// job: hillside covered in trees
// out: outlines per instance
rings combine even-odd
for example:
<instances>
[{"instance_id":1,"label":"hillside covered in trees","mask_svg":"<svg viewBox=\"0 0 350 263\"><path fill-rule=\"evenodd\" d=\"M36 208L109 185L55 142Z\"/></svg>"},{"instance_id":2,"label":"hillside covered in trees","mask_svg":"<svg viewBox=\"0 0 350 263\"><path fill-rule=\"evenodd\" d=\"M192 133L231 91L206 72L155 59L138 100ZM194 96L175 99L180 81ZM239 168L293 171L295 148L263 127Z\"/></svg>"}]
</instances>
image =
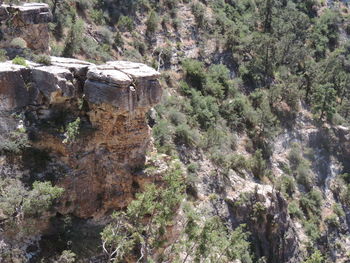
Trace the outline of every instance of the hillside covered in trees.
<instances>
[{"instance_id":1,"label":"hillside covered in trees","mask_svg":"<svg viewBox=\"0 0 350 263\"><path fill-rule=\"evenodd\" d=\"M0 262L8 263L15 262L168 262L313 263L350 263L350 3L345 0L56 0L45 0L51 14L48 20L49 51L34 50L29 42L18 36L1 47L0 95L5 94L6 85L19 77L33 102L9 109L0 101ZM17 1L5 0L6 12L0 12L1 23L0 44L6 34L16 32ZM46 85L58 86L58 91Z\"/></svg>"}]
</instances>

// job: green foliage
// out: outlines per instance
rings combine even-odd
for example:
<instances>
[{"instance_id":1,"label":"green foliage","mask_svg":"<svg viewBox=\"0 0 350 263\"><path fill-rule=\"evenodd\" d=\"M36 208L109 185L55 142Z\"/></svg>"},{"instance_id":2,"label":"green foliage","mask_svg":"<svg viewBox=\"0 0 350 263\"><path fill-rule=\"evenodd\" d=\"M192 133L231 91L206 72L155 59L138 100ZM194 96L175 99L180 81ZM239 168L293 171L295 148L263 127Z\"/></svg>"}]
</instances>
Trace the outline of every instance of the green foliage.
<instances>
[{"instance_id":1,"label":"green foliage","mask_svg":"<svg viewBox=\"0 0 350 263\"><path fill-rule=\"evenodd\" d=\"M23 66L28 67L28 65L26 61L23 57L16 56L12 61L13 64L15 64Z\"/></svg>"},{"instance_id":2,"label":"green foliage","mask_svg":"<svg viewBox=\"0 0 350 263\"><path fill-rule=\"evenodd\" d=\"M151 36L157 31L159 24L159 18L157 14L153 9L150 13L146 22L147 29L147 34Z\"/></svg>"},{"instance_id":3,"label":"green foliage","mask_svg":"<svg viewBox=\"0 0 350 263\"><path fill-rule=\"evenodd\" d=\"M338 228L340 227L340 224L339 219L337 215L331 214L333 215L330 215L325 218L325 222L331 227Z\"/></svg>"},{"instance_id":4,"label":"green foliage","mask_svg":"<svg viewBox=\"0 0 350 263\"><path fill-rule=\"evenodd\" d=\"M301 197L300 202L301 207L306 215L310 218L315 215L315 216L320 215L322 202L323 198L322 197L322 193L318 190L312 189L309 193L305 194Z\"/></svg>"},{"instance_id":5,"label":"green foliage","mask_svg":"<svg viewBox=\"0 0 350 263\"><path fill-rule=\"evenodd\" d=\"M23 202L23 210L25 214L30 215L39 215L48 210L52 204L54 200L61 196L65 189L53 186L50 182L37 182L37 181L33 183L33 189L29 193L25 200Z\"/></svg>"},{"instance_id":6,"label":"green foliage","mask_svg":"<svg viewBox=\"0 0 350 263\"><path fill-rule=\"evenodd\" d=\"M303 225L305 232L309 237L311 240L311 242L315 243L320 237L321 236L319 223L317 218L311 218L311 219L304 221Z\"/></svg>"},{"instance_id":7,"label":"green foliage","mask_svg":"<svg viewBox=\"0 0 350 263\"><path fill-rule=\"evenodd\" d=\"M19 37L16 37L18 38L14 38L11 42L10 45L11 47L23 49L27 47L27 44L24 39L23 39Z\"/></svg>"},{"instance_id":8,"label":"green foliage","mask_svg":"<svg viewBox=\"0 0 350 263\"><path fill-rule=\"evenodd\" d=\"M253 174L255 176L260 179L262 179L266 174L266 167L267 169L266 161L263 159L262 152L260 149L256 151L253 156L250 160L250 167Z\"/></svg>"},{"instance_id":9,"label":"green foliage","mask_svg":"<svg viewBox=\"0 0 350 263\"><path fill-rule=\"evenodd\" d=\"M173 247L174 253L184 251L184 257L180 262L189 262L190 257L195 262L231 262L235 260L240 260L241 262L248 263L253 262L250 252L249 233L245 231L245 225L242 225L231 231L226 227L218 217L213 217L202 222L201 222L199 214L190 206L186 204L185 209L187 219L187 223L178 243Z\"/></svg>"},{"instance_id":10,"label":"green foliage","mask_svg":"<svg viewBox=\"0 0 350 263\"><path fill-rule=\"evenodd\" d=\"M300 145L297 143L293 143L290 151L288 155L288 159L291 165L294 169L300 165L303 160L302 151Z\"/></svg>"},{"instance_id":11,"label":"green foliage","mask_svg":"<svg viewBox=\"0 0 350 263\"><path fill-rule=\"evenodd\" d=\"M72 263L76 262L76 254L69 250L64 250L60 256L57 261L53 262L56 263Z\"/></svg>"},{"instance_id":12,"label":"green foliage","mask_svg":"<svg viewBox=\"0 0 350 263\"><path fill-rule=\"evenodd\" d=\"M127 16L120 16L118 21L117 25L119 29L119 30L123 32L126 31L132 32L134 28L134 23L131 17Z\"/></svg>"},{"instance_id":13,"label":"green foliage","mask_svg":"<svg viewBox=\"0 0 350 263\"><path fill-rule=\"evenodd\" d=\"M6 62L4 61L8 60L7 54L6 50L2 49L0 49L0 62Z\"/></svg>"},{"instance_id":14,"label":"green foliage","mask_svg":"<svg viewBox=\"0 0 350 263\"><path fill-rule=\"evenodd\" d=\"M90 14L90 16L94 22L95 23L98 25L102 25L106 23L105 22L104 14L103 10L91 9Z\"/></svg>"},{"instance_id":15,"label":"green foliage","mask_svg":"<svg viewBox=\"0 0 350 263\"><path fill-rule=\"evenodd\" d=\"M26 222L19 221L15 218L13 218L13 215L18 215L18 217L24 219L32 217L39 217L52 206L54 200L61 196L64 190L63 188L52 186L50 182L34 182L31 190L26 189L22 183L17 179L6 179L1 181L0 186L0 207L6 218L7 216L10 220L14 220L16 224L21 224Z\"/></svg>"},{"instance_id":16,"label":"green foliage","mask_svg":"<svg viewBox=\"0 0 350 263\"><path fill-rule=\"evenodd\" d=\"M178 126L177 126L175 130L175 139L174 139L177 144L184 144L190 147L195 146L199 141L198 134L193 130L187 125L186 124L182 124Z\"/></svg>"},{"instance_id":17,"label":"green foliage","mask_svg":"<svg viewBox=\"0 0 350 263\"><path fill-rule=\"evenodd\" d=\"M201 62L194 60L188 59L186 59L182 61L182 67L185 73L185 76L188 83L193 87L199 90L203 90L203 85L204 87L206 77L205 73L204 64Z\"/></svg>"},{"instance_id":18,"label":"green foliage","mask_svg":"<svg viewBox=\"0 0 350 263\"><path fill-rule=\"evenodd\" d=\"M336 111L336 92L334 89L332 84L328 83L328 84L318 86L315 90L313 95L313 99L314 103L313 108L314 112L319 116L319 120L324 120L325 116L328 121L331 121L333 116Z\"/></svg>"},{"instance_id":19,"label":"green foliage","mask_svg":"<svg viewBox=\"0 0 350 263\"><path fill-rule=\"evenodd\" d=\"M288 211L291 216L294 217L301 219L303 215L302 211L301 211L297 202L295 201L291 201L288 205Z\"/></svg>"},{"instance_id":20,"label":"green foliage","mask_svg":"<svg viewBox=\"0 0 350 263\"><path fill-rule=\"evenodd\" d=\"M34 58L36 59L34 59L36 63L47 65L51 65L52 64L51 61L51 57L47 55L39 55Z\"/></svg>"},{"instance_id":21,"label":"green foliage","mask_svg":"<svg viewBox=\"0 0 350 263\"><path fill-rule=\"evenodd\" d=\"M322 263L324 262L324 258L319 250L316 250L311 256L310 258L303 262L306 263Z\"/></svg>"},{"instance_id":22,"label":"green foliage","mask_svg":"<svg viewBox=\"0 0 350 263\"><path fill-rule=\"evenodd\" d=\"M74 16L70 30L67 37L65 41L64 50L63 48L62 55L65 57L73 57L73 55L79 52L82 46L83 40L84 24L83 20L79 19L76 19Z\"/></svg>"},{"instance_id":23,"label":"green foliage","mask_svg":"<svg viewBox=\"0 0 350 263\"><path fill-rule=\"evenodd\" d=\"M0 153L8 155L17 155L19 154L29 147L30 145L27 134L26 134L25 130L18 130L11 132L7 138L3 138L0 142Z\"/></svg>"},{"instance_id":24,"label":"green foliage","mask_svg":"<svg viewBox=\"0 0 350 263\"><path fill-rule=\"evenodd\" d=\"M74 142L79 134L80 129L80 125L81 121L79 116L76 120L68 124L67 127L65 134L64 134L66 138L63 141L63 143L70 143Z\"/></svg>"},{"instance_id":25,"label":"green foliage","mask_svg":"<svg viewBox=\"0 0 350 263\"><path fill-rule=\"evenodd\" d=\"M139 248L141 257L147 262L150 258L152 249L157 248L163 244L166 240L164 235L166 228L171 222L179 204L183 200L184 187L181 167L178 162L173 162L170 166L164 177L164 186L157 186L153 184L147 185L144 191L136 195L136 199L130 203L126 211L120 212L115 212L112 216L112 223L107 226L101 234L103 242L103 248L108 257L108 261L112 260L116 262L123 260L131 250Z\"/></svg>"},{"instance_id":26,"label":"green foliage","mask_svg":"<svg viewBox=\"0 0 350 263\"><path fill-rule=\"evenodd\" d=\"M291 197L295 191L296 189L296 187L295 182L293 177L289 176L282 176L280 180L278 188L279 188L279 190L285 193L289 196Z\"/></svg>"},{"instance_id":27,"label":"green foliage","mask_svg":"<svg viewBox=\"0 0 350 263\"><path fill-rule=\"evenodd\" d=\"M197 24L199 28L204 28L206 25L206 21L205 12L206 14L205 6L203 3L199 2L195 2L191 5L191 9L194 16Z\"/></svg>"}]
</instances>

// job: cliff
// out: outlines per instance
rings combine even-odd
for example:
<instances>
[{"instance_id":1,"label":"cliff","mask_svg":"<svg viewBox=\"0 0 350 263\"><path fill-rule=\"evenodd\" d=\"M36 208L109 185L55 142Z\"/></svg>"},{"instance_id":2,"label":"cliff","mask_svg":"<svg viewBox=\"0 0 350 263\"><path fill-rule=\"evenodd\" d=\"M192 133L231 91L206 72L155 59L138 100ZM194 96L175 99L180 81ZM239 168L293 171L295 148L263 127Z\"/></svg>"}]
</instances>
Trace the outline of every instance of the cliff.
<instances>
[{"instance_id":1,"label":"cliff","mask_svg":"<svg viewBox=\"0 0 350 263\"><path fill-rule=\"evenodd\" d=\"M59 210L63 213L72 213L80 217L91 217L109 210L126 206L132 197L134 186L139 184L140 179L133 171L144 164L146 151L150 143L150 137L149 128L146 121L146 114L150 108L160 101L161 89L158 79L160 73L142 64L120 61L111 62L98 66L78 60L52 57L52 65L46 66L28 62L28 67L17 65L7 62L0 64L0 84L1 110L12 112L16 109L24 110L25 114L24 123L33 140L33 144L39 149L49 152L51 160L41 176L45 178L59 164L64 173L55 172L54 176L66 190L63 203ZM65 134L64 127L77 118L81 119L80 136L73 142L64 144ZM61 117L61 124L56 120Z\"/></svg>"},{"instance_id":2,"label":"cliff","mask_svg":"<svg viewBox=\"0 0 350 263\"><path fill-rule=\"evenodd\" d=\"M0 29L0 48L21 48L26 47L36 52L45 53L49 53L49 32L48 23L52 21L52 15L48 5L41 3L25 3L19 6L15 5L0 5L0 20L1 24Z\"/></svg>"}]
</instances>

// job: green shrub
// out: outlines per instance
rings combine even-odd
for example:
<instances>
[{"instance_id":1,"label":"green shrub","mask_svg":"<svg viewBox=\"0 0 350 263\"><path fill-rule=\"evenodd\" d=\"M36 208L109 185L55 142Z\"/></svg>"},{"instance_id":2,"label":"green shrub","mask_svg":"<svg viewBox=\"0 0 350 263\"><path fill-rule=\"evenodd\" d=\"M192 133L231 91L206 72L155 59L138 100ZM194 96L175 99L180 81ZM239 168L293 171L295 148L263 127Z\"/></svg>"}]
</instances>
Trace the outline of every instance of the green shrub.
<instances>
[{"instance_id":1,"label":"green shrub","mask_svg":"<svg viewBox=\"0 0 350 263\"><path fill-rule=\"evenodd\" d=\"M190 147L197 145L198 145L199 140L199 136L197 132L191 129L188 125L184 124L180 124L182 125L177 126L175 130L175 136L174 140L176 143L177 144L183 144Z\"/></svg>"},{"instance_id":2,"label":"green shrub","mask_svg":"<svg viewBox=\"0 0 350 263\"><path fill-rule=\"evenodd\" d=\"M192 173L196 173L198 169L199 168L197 163L193 162L191 162L187 167L188 172Z\"/></svg>"},{"instance_id":3,"label":"green shrub","mask_svg":"<svg viewBox=\"0 0 350 263\"><path fill-rule=\"evenodd\" d=\"M169 111L168 115L169 119L175 126L186 123L187 122L187 118L186 115L180 112L173 108L170 108Z\"/></svg>"},{"instance_id":4,"label":"green shrub","mask_svg":"<svg viewBox=\"0 0 350 263\"><path fill-rule=\"evenodd\" d=\"M170 123L167 121L163 119L158 122L157 123L153 128L152 130L154 139L155 139L155 145L160 153L165 153L171 155L174 150L173 138L174 130Z\"/></svg>"},{"instance_id":5,"label":"green shrub","mask_svg":"<svg viewBox=\"0 0 350 263\"><path fill-rule=\"evenodd\" d=\"M310 258L303 262L304 263L322 263L324 262L324 258L319 250L316 250L311 256Z\"/></svg>"},{"instance_id":6,"label":"green shrub","mask_svg":"<svg viewBox=\"0 0 350 263\"><path fill-rule=\"evenodd\" d=\"M288 158L290 162L291 166L295 168L296 167L300 164L303 159L301 148L299 144L298 143L294 143L293 142L292 147L288 155Z\"/></svg>"},{"instance_id":7,"label":"green shrub","mask_svg":"<svg viewBox=\"0 0 350 263\"><path fill-rule=\"evenodd\" d=\"M336 203L333 205L333 212L339 217L344 217L345 215L345 213L343 209L340 204Z\"/></svg>"},{"instance_id":8,"label":"green shrub","mask_svg":"<svg viewBox=\"0 0 350 263\"><path fill-rule=\"evenodd\" d=\"M27 44L25 40L19 37L18 37L16 38L15 38L11 41L10 46L15 48L19 48L23 49L27 47Z\"/></svg>"},{"instance_id":9,"label":"green shrub","mask_svg":"<svg viewBox=\"0 0 350 263\"><path fill-rule=\"evenodd\" d=\"M301 219L303 215L302 212L299 207L298 203L295 201L291 201L288 205L288 211L291 216L294 217Z\"/></svg>"},{"instance_id":10,"label":"green shrub","mask_svg":"<svg viewBox=\"0 0 350 263\"><path fill-rule=\"evenodd\" d=\"M313 175L310 169L310 168L309 164L305 161L304 161L300 163L297 168L297 182L302 185L307 189L311 189L313 181Z\"/></svg>"},{"instance_id":11,"label":"green shrub","mask_svg":"<svg viewBox=\"0 0 350 263\"><path fill-rule=\"evenodd\" d=\"M147 28L146 31L148 35L152 35L157 31L159 23L159 18L157 14L154 10L152 10L149 15L147 20L146 23Z\"/></svg>"},{"instance_id":12,"label":"green shrub","mask_svg":"<svg viewBox=\"0 0 350 263\"><path fill-rule=\"evenodd\" d=\"M94 22L94 23L98 25L102 25L106 23L105 22L104 14L103 10L93 9L91 9L90 12L90 16Z\"/></svg>"},{"instance_id":13,"label":"green shrub","mask_svg":"<svg viewBox=\"0 0 350 263\"><path fill-rule=\"evenodd\" d=\"M316 242L320 237L321 236L320 229L318 225L314 219L310 219L310 220L304 222L303 226L306 234L309 236L312 242Z\"/></svg>"},{"instance_id":14,"label":"green shrub","mask_svg":"<svg viewBox=\"0 0 350 263\"><path fill-rule=\"evenodd\" d=\"M205 83L206 78L206 74L203 63L196 60L190 59L186 59L182 61L182 67L185 73L186 79L187 82L193 87L199 90L203 90L203 87Z\"/></svg>"},{"instance_id":15,"label":"green shrub","mask_svg":"<svg viewBox=\"0 0 350 263\"><path fill-rule=\"evenodd\" d=\"M337 215L332 214L332 215L327 216L325 219L325 221L330 227L339 228L340 224L339 219Z\"/></svg>"},{"instance_id":16,"label":"green shrub","mask_svg":"<svg viewBox=\"0 0 350 263\"><path fill-rule=\"evenodd\" d=\"M68 124L67 127L65 134L64 134L66 138L63 141L63 143L70 143L74 142L79 134L81 121L79 117L76 120Z\"/></svg>"},{"instance_id":17,"label":"green shrub","mask_svg":"<svg viewBox=\"0 0 350 263\"><path fill-rule=\"evenodd\" d=\"M322 200L323 200L321 192L318 190L312 189L309 193L305 194L301 197L300 202L301 207L306 215L310 218L315 215L320 215L321 210Z\"/></svg>"},{"instance_id":18,"label":"green shrub","mask_svg":"<svg viewBox=\"0 0 350 263\"><path fill-rule=\"evenodd\" d=\"M65 41L64 50L63 48L62 55L65 57L73 57L73 55L79 52L83 46L88 46L86 45L82 45L84 38L83 39L84 25L84 21L80 19L76 19L74 18L67 37Z\"/></svg>"},{"instance_id":19,"label":"green shrub","mask_svg":"<svg viewBox=\"0 0 350 263\"><path fill-rule=\"evenodd\" d=\"M36 63L47 65L51 65L52 64L51 59L51 57L47 55L39 55L34 57L36 58L34 59Z\"/></svg>"},{"instance_id":20,"label":"green shrub","mask_svg":"<svg viewBox=\"0 0 350 263\"><path fill-rule=\"evenodd\" d=\"M293 177L289 176L282 176L281 181L281 191L285 192L286 193L290 196L292 196L295 191L296 187L295 182Z\"/></svg>"},{"instance_id":21,"label":"green shrub","mask_svg":"<svg viewBox=\"0 0 350 263\"><path fill-rule=\"evenodd\" d=\"M23 205L24 212L29 215L39 215L48 210L52 204L54 200L61 196L65 189L54 186L49 182L39 182L37 181L33 183L33 189L29 193L28 197L24 200Z\"/></svg>"},{"instance_id":22,"label":"green shrub","mask_svg":"<svg viewBox=\"0 0 350 263\"><path fill-rule=\"evenodd\" d=\"M259 150L257 150L249 161L250 167L251 170L254 176L260 179L262 179L266 174L266 170L267 166L266 162L263 158L262 152L259 148Z\"/></svg>"},{"instance_id":23,"label":"green shrub","mask_svg":"<svg viewBox=\"0 0 350 263\"><path fill-rule=\"evenodd\" d=\"M205 5L200 2L196 2L191 5L192 14L194 15L197 24L199 28L204 28L206 25L206 19L205 15L206 11Z\"/></svg>"},{"instance_id":24,"label":"green shrub","mask_svg":"<svg viewBox=\"0 0 350 263\"><path fill-rule=\"evenodd\" d=\"M238 154L232 154L230 157L230 161L231 167L232 169L238 172L242 172L242 170L244 170L248 168L248 164L246 158L245 159L244 155Z\"/></svg>"},{"instance_id":25,"label":"green shrub","mask_svg":"<svg viewBox=\"0 0 350 263\"><path fill-rule=\"evenodd\" d=\"M23 57L16 56L12 61L13 64L15 64L23 66L28 67L28 65L26 61Z\"/></svg>"},{"instance_id":26,"label":"green shrub","mask_svg":"<svg viewBox=\"0 0 350 263\"><path fill-rule=\"evenodd\" d=\"M209 96L204 96L198 91L192 89L191 95L191 105L193 109L194 116L201 127L201 128L206 130L213 125L215 125L216 121L218 120L220 116L219 111L219 107L216 100L213 97Z\"/></svg>"},{"instance_id":27,"label":"green shrub","mask_svg":"<svg viewBox=\"0 0 350 263\"><path fill-rule=\"evenodd\" d=\"M115 48L120 47L118 48L123 48L124 44L124 41L122 36L120 32L118 31L114 36L114 40L113 45Z\"/></svg>"},{"instance_id":28,"label":"green shrub","mask_svg":"<svg viewBox=\"0 0 350 263\"><path fill-rule=\"evenodd\" d=\"M125 32L123 31L127 31L132 32L134 29L134 23L132 18L128 16L122 16L124 15L120 16L118 21L117 25L120 31Z\"/></svg>"},{"instance_id":29,"label":"green shrub","mask_svg":"<svg viewBox=\"0 0 350 263\"><path fill-rule=\"evenodd\" d=\"M0 153L5 154L19 154L23 151L30 146L30 144L26 133L21 131L10 132L9 138L2 138L0 142Z\"/></svg>"},{"instance_id":30,"label":"green shrub","mask_svg":"<svg viewBox=\"0 0 350 263\"><path fill-rule=\"evenodd\" d=\"M2 49L0 49L0 62L6 62L4 61L8 60L7 54L6 50Z\"/></svg>"}]
</instances>

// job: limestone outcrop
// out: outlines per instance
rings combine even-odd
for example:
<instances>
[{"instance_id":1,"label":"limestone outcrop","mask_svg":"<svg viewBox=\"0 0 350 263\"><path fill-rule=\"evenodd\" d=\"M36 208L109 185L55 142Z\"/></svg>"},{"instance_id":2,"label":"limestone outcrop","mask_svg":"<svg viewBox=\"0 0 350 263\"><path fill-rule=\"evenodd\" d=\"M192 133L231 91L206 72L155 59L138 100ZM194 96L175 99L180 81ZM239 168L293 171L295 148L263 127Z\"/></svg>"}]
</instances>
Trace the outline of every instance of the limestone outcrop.
<instances>
[{"instance_id":1,"label":"limestone outcrop","mask_svg":"<svg viewBox=\"0 0 350 263\"><path fill-rule=\"evenodd\" d=\"M52 21L52 15L48 5L43 3L25 3L22 5L6 5L4 4L0 6L0 48L16 48L19 44L24 45L35 52L42 53L49 53L49 34L48 23Z\"/></svg>"},{"instance_id":2,"label":"limestone outcrop","mask_svg":"<svg viewBox=\"0 0 350 263\"><path fill-rule=\"evenodd\" d=\"M146 120L146 113L160 101L162 90L158 81L159 73L146 65L122 61L111 62L98 66L81 60L52 57L51 64L47 66L29 62L27 67L7 62L0 64L0 88L1 112L24 112L24 124L34 147L49 154L50 160L40 172L32 170L29 164L30 175L33 179L50 178L57 184L65 188L65 193L60 201L57 209L62 214L72 214L81 218L101 217L105 212L126 206L145 179L138 169L144 165L146 151L150 144L150 130ZM80 123L79 133L73 141L66 142L68 126L78 118Z\"/></svg>"}]
</instances>

